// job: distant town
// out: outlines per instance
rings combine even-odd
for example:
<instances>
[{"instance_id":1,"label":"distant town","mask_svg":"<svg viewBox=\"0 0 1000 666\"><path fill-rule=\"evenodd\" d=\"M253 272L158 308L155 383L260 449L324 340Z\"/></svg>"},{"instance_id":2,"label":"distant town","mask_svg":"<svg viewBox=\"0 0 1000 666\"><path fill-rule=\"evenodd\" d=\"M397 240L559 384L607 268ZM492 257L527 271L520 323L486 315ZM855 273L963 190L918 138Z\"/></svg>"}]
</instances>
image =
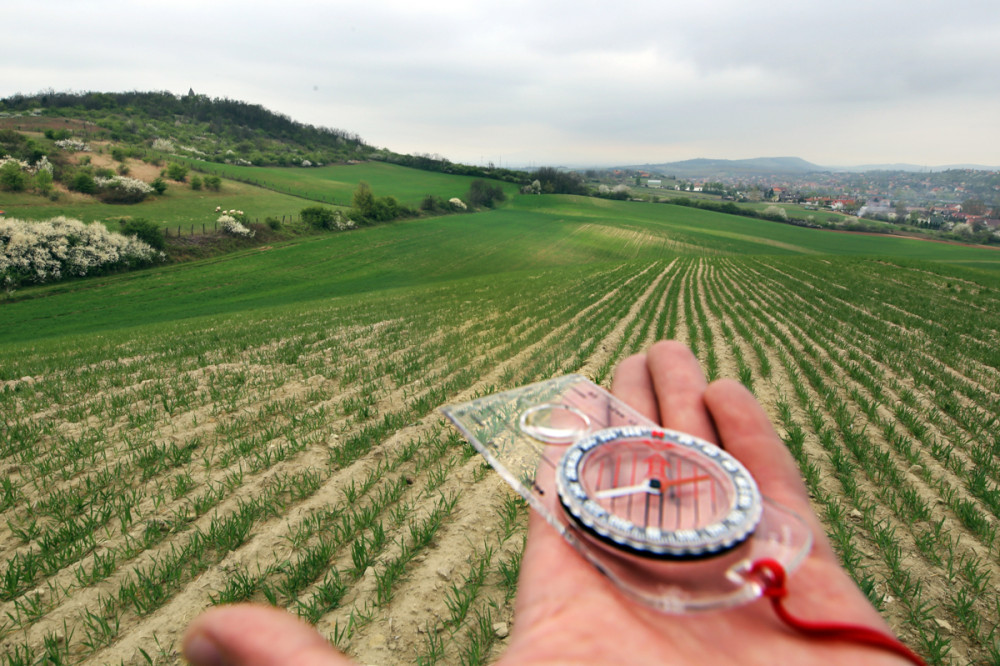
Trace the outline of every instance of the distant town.
<instances>
[{"instance_id":1,"label":"distant town","mask_svg":"<svg viewBox=\"0 0 1000 666\"><path fill-rule=\"evenodd\" d=\"M591 170L586 172L587 179L626 185L633 189L633 193L648 198L707 197L740 203L794 204L819 215L824 211L916 229L934 230L977 242L1000 242L1000 171L969 169L950 169L932 172L894 171L782 173L716 173L701 178L671 173L667 170L618 168L601 171Z\"/></svg>"}]
</instances>

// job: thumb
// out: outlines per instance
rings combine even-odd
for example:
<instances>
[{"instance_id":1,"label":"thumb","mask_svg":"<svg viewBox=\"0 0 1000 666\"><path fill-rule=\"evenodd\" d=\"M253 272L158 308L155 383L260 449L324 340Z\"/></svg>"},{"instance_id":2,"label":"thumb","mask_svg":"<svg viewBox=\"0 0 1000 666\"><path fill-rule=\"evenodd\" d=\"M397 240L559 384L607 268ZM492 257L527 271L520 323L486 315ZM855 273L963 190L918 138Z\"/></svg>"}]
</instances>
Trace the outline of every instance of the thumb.
<instances>
[{"instance_id":1,"label":"thumb","mask_svg":"<svg viewBox=\"0 0 1000 666\"><path fill-rule=\"evenodd\" d=\"M307 666L344 666L352 664L312 627L285 611L271 607L245 604L219 607L208 610L193 622L186 632L183 643L184 657L194 666L274 666L292 664Z\"/></svg>"}]
</instances>

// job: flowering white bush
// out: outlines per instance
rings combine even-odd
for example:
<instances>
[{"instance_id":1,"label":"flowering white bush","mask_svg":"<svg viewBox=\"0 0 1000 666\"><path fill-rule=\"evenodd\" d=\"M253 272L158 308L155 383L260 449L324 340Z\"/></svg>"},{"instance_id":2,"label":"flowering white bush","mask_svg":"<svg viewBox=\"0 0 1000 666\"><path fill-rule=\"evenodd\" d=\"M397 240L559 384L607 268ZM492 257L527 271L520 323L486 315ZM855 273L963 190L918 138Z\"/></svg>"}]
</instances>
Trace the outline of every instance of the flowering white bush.
<instances>
[{"instance_id":1,"label":"flowering white bush","mask_svg":"<svg viewBox=\"0 0 1000 666\"><path fill-rule=\"evenodd\" d=\"M98 177L93 180L99 191L99 196L103 201L113 203L136 203L145 199L145 197L155 191L151 185L141 180L125 176L115 176L108 178Z\"/></svg>"},{"instance_id":2,"label":"flowering white bush","mask_svg":"<svg viewBox=\"0 0 1000 666\"><path fill-rule=\"evenodd\" d=\"M467 205L460 199L456 197L452 197L449 201L453 208L461 210L467 210Z\"/></svg>"},{"instance_id":3,"label":"flowering white bush","mask_svg":"<svg viewBox=\"0 0 1000 666\"><path fill-rule=\"evenodd\" d=\"M219 226L224 233L235 236L246 238L252 238L256 232L247 228L235 218L228 214L222 214L217 221Z\"/></svg>"},{"instance_id":4,"label":"flowering white bush","mask_svg":"<svg viewBox=\"0 0 1000 666\"><path fill-rule=\"evenodd\" d=\"M43 155L36 163L33 167L34 173L45 171L52 175L53 172L53 165L49 162L48 157Z\"/></svg>"},{"instance_id":5,"label":"flowering white bush","mask_svg":"<svg viewBox=\"0 0 1000 666\"><path fill-rule=\"evenodd\" d=\"M339 210L335 212L334 226L341 231L357 228L355 221L345 216Z\"/></svg>"},{"instance_id":6,"label":"flowering white bush","mask_svg":"<svg viewBox=\"0 0 1000 666\"><path fill-rule=\"evenodd\" d=\"M68 138L55 141L55 144L60 148L77 152L89 152L91 149L88 143L75 138Z\"/></svg>"},{"instance_id":7,"label":"flowering white bush","mask_svg":"<svg viewBox=\"0 0 1000 666\"><path fill-rule=\"evenodd\" d=\"M974 232L972 225L967 222L962 222L954 225L951 231L956 234L958 234L966 238L968 238L972 236Z\"/></svg>"},{"instance_id":8,"label":"flowering white bush","mask_svg":"<svg viewBox=\"0 0 1000 666\"><path fill-rule=\"evenodd\" d=\"M153 140L152 149L170 153L174 152L174 145L172 141L168 139L158 138Z\"/></svg>"},{"instance_id":9,"label":"flowering white bush","mask_svg":"<svg viewBox=\"0 0 1000 666\"><path fill-rule=\"evenodd\" d=\"M6 164L10 163L14 163L18 165L21 170L27 171L31 169L31 165L24 161L14 158L9 155L4 155L6 156L0 157L0 168Z\"/></svg>"},{"instance_id":10,"label":"flowering white bush","mask_svg":"<svg viewBox=\"0 0 1000 666\"><path fill-rule=\"evenodd\" d=\"M9 163L15 163L23 171L34 174L40 171L46 171L51 174L53 170L53 166L49 161L47 157L43 155L33 166L25 161L19 160L8 155L0 157L0 168Z\"/></svg>"},{"instance_id":11,"label":"flowering white bush","mask_svg":"<svg viewBox=\"0 0 1000 666\"><path fill-rule=\"evenodd\" d=\"M787 212L784 208L777 206L772 205L766 207L763 212L763 216L774 218L779 218L783 220L787 220L788 218Z\"/></svg>"},{"instance_id":12,"label":"flowering white bush","mask_svg":"<svg viewBox=\"0 0 1000 666\"><path fill-rule=\"evenodd\" d=\"M129 268L161 259L165 256L133 236L128 237L108 231L102 224L96 222L88 224L61 216L47 221L33 222L10 218L0 218L0 282L7 289L29 282L43 282L57 280L65 276L81 276L118 268Z\"/></svg>"}]
</instances>

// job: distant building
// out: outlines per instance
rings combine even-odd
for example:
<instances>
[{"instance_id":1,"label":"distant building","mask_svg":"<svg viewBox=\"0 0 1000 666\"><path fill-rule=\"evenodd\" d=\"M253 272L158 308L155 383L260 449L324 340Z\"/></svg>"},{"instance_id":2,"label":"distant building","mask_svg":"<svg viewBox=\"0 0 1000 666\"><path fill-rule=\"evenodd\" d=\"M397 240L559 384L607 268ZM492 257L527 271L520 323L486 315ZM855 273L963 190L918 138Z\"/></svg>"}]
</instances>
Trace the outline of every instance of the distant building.
<instances>
[{"instance_id":1,"label":"distant building","mask_svg":"<svg viewBox=\"0 0 1000 666\"><path fill-rule=\"evenodd\" d=\"M651 179L647 181L647 187L652 188L662 188L662 181L658 179Z\"/></svg>"}]
</instances>

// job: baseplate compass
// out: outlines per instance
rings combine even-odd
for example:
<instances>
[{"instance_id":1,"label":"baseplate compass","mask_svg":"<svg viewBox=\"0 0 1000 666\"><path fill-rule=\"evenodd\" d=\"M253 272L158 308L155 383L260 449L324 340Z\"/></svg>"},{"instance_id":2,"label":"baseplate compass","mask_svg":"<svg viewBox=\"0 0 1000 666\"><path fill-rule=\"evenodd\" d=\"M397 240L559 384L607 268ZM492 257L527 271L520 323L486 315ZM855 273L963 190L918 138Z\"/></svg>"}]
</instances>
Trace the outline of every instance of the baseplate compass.
<instances>
[{"instance_id":1,"label":"baseplate compass","mask_svg":"<svg viewBox=\"0 0 1000 666\"><path fill-rule=\"evenodd\" d=\"M805 522L794 513L762 496L751 473L728 452L704 440L660 427L584 377L569 375L442 409L499 474L575 548L627 594L661 611L679 613L736 606L761 596L763 587L749 572L751 563L767 557L780 563L789 573L799 565L811 546L811 534Z\"/></svg>"}]
</instances>

